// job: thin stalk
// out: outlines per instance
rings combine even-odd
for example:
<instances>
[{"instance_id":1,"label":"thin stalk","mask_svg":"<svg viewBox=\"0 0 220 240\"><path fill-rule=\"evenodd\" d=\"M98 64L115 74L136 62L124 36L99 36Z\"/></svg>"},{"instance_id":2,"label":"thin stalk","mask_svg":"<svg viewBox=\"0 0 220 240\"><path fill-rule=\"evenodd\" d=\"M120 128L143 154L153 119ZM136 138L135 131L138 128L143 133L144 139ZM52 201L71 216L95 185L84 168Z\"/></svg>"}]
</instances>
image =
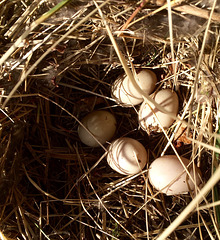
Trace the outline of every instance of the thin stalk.
<instances>
[{"instance_id":1,"label":"thin stalk","mask_svg":"<svg viewBox=\"0 0 220 240\"><path fill-rule=\"evenodd\" d=\"M17 40L9 49L1 58L0 61L0 66L2 66L2 65L12 54L19 46L22 41L33 31L36 27L47 19L59 10L65 5L72 0L64 0L58 4L46 13L44 14L30 25L30 29L29 27Z\"/></svg>"},{"instance_id":2,"label":"thin stalk","mask_svg":"<svg viewBox=\"0 0 220 240\"><path fill-rule=\"evenodd\" d=\"M218 166L218 167L213 175L206 184L197 195L182 212L172 223L169 227L165 229L163 233L156 239L158 240L163 240L167 237L183 222L196 207L198 203L199 202L203 199L206 194L213 188L220 179L220 166Z\"/></svg>"}]
</instances>

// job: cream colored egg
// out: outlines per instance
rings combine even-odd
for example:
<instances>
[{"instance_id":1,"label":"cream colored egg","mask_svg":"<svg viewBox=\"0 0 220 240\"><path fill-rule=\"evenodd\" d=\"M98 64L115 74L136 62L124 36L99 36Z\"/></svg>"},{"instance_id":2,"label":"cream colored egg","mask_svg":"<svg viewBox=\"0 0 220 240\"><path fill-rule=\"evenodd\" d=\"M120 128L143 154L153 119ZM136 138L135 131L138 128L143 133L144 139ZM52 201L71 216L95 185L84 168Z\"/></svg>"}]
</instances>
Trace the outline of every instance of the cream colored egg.
<instances>
[{"instance_id":1,"label":"cream colored egg","mask_svg":"<svg viewBox=\"0 0 220 240\"><path fill-rule=\"evenodd\" d=\"M113 83L111 91L112 95L112 96L117 102L123 106L127 106L127 107L136 105L140 104L143 100L142 94L134 87L132 83L127 76L122 76L124 77L120 77ZM152 93L155 87L157 80L155 73L150 70L144 69L140 70L137 74L137 84L138 82L140 88L148 95Z\"/></svg>"},{"instance_id":2,"label":"cream colored egg","mask_svg":"<svg viewBox=\"0 0 220 240\"><path fill-rule=\"evenodd\" d=\"M166 155L161 157L160 157L153 161L149 168L149 182L153 185L155 189L159 190L167 195L185 194L189 192L189 190L195 190L195 184L189 177L183 166L179 160L176 155ZM200 183L199 169L195 166L195 178L193 172L193 165L188 166L188 165L190 162L187 158L181 157L183 163L187 168L193 180L194 178L197 185L197 187Z\"/></svg>"},{"instance_id":3,"label":"cream colored egg","mask_svg":"<svg viewBox=\"0 0 220 240\"><path fill-rule=\"evenodd\" d=\"M92 147L97 147L100 145L99 144L96 140L96 139L102 144L106 143L106 141L110 141L113 136L116 130L116 120L114 116L114 115L107 111L102 110L100 111L94 111L90 113L83 118L81 122L85 127L85 129L83 126L79 125L78 130L78 134L81 141L85 144Z\"/></svg>"},{"instance_id":4,"label":"cream colored egg","mask_svg":"<svg viewBox=\"0 0 220 240\"><path fill-rule=\"evenodd\" d=\"M110 167L114 170L121 174L127 175L139 173L144 167L146 165L147 159L147 154L146 150L142 144L136 140L131 138L126 137L122 137L112 142L108 150L107 159L107 161Z\"/></svg>"},{"instance_id":5,"label":"cream colored egg","mask_svg":"<svg viewBox=\"0 0 220 240\"><path fill-rule=\"evenodd\" d=\"M161 131L157 119L157 117L159 121L164 129L166 129L170 127L174 120L169 114L164 113L158 110L151 102L146 101L142 103L139 111L138 116L139 123L142 128L143 129L148 131L148 129L149 129L153 131ZM176 93L169 89L163 89L156 93L155 97L155 101L163 107L164 107L166 111L170 112L172 114L177 115L179 106L179 102L178 97Z\"/></svg>"}]
</instances>

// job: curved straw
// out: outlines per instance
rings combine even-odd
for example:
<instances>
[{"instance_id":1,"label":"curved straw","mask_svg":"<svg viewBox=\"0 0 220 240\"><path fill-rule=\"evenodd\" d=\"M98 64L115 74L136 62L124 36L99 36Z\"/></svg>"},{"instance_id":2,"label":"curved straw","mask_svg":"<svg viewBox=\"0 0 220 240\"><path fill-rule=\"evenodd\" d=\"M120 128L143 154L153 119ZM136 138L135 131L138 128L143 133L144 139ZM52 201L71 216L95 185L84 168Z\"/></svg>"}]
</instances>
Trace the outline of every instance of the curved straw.
<instances>
[{"instance_id":1,"label":"curved straw","mask_svg":"<svg viewBox=\"0 0 220 240\"><path fill-rule=\"evenodd\" d=\"M213 175L206 184L196 196L190 203L183 211L172 223L169 227L165 229L163 233L156 239L158 240L163 240L165 239L186 219L190 212L191 212L196 208L198 204L203 198L215 185L220 179L220 166L219 166Z\"/></svg>"},{"instance_id":2,"label":"curved straw","mask_svg":"<svg viewBox=\"0 0 220 240\"><path fill-rule=\"evenodd\" d=\"M62 41L70 34L76 29L83 23L98 10L96 9L95 9L92 11L84 18L77 23L66 33L57 41L50 47L47 50L28 70L20 79L10 93L7 98L4 102L2 106L2 109L4 109L10 99L14 94L21 84L26 78L33 70L42 60L44 58ZM8 56L6 54L9 52L14 51L14 47L18 48L17 47L17 43L20 38L16 41L16 42L0 60L0 64L1 66L3 60L5 59L6 60ZM35 29L36 26L34 25L38 22L36 21L41 22L53 14L51 13L50 13L54 8L45 14L46 15L44 18L44 14L40 19L37 20L32 24ZM22 37L24 38L33 30L31 26L30 28L30 29L25 32L25 36L23 33ZM106 0L105 2L100 5L100 7L102 7L110 0ZM62 5L63 7L65 2L65 4L70 0L66 0L59 3L63 3ZM58 7L60 8L55 10L57 11L62 7L60 6ZM58 4L55 8L57 8L57 7L59 4Z\"/></svg>"},{"instance_id":3,"label":"curved straw","mask_svg":"<svg viewBox=\"0 0 220 240\"><path fill-rule=\"evenodd\" d=\"M18 48L20 44L29 34L30 33L40 24L55 13L59 10L71 0L63 0L63 1L59 3L54 7L50 10L44 14L30 25L30 29L29 27L17 40L9 49L1 58L0 61L0 66L9 58L14 51Z\"/></svg>"}]
</instances>

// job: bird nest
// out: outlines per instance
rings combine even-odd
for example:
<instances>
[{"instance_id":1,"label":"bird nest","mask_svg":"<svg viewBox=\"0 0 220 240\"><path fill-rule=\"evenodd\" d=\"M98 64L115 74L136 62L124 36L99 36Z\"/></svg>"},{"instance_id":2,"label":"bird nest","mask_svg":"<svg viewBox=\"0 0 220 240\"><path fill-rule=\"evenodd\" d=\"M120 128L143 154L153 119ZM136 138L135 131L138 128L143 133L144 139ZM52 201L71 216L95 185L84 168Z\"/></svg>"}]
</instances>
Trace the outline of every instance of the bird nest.
<instances>
[{"instance_id":1,"label":"bird nest","mask_svg":"<svg viewBox=\"0 0 220 240\"><path fill-rule=\"evenodd\" d=\"M220 75L219 60L220 56L219 39L220 8L216 1L146 1L110 0L106 1L36 0L10 1L2 0L0 4L1 20L0 57L1 72L0 105L1 142L0 149L0 186L1 198L0 239L7 239L143 239L220 239L219 176L219 130L219 103ZM180 101L178 116L170 128L160 132L146 132L139 127L137 113L139 106L121 107L111 96L111 85L127 69L131 70L140 68L151 69L158 76L156 91L165 88L170 88L176 91ZM109 142L98 148L94 148L84 145L79 139L77 131L81 119L91 111L100 109L112 112L117 119L117 130L113 139L125 136L133 138L142 143L148 152L148 162L143 170L139 174L125 176L116 172L109 167L106 160L106 153ZM187 158L199 167L202 173L202 186L197 192L180 195L167 196L154 189L148 180L148 166L154 159L165 154L176 154Z\"/></svg>"}]
</instances>

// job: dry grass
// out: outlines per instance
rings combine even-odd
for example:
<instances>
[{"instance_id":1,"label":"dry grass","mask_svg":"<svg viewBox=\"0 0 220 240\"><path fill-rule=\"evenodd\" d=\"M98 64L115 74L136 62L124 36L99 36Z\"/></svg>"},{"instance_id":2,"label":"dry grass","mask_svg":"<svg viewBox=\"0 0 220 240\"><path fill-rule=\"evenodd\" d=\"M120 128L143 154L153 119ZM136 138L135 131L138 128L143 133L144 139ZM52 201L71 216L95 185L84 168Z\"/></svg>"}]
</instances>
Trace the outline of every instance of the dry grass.
<instances>
[{"instance_id":1,"label":"dry grass","mask_svg":"<svg viewBox=\"0 0 220 240\"><path fill-rule=\"evenodd\" d=\"M220 239L219 181L220 177L219 156L220 151L219 104L220 70L219 61L220 57L219 38L220 9L218 1L169 1L165 4L161 1L94 1L18 0L7 1L1 0L0 4L1 20L0 37L1 93L0 102L1 106L0 121L1 126L0 165L0 209L0 239L52 239L101 239L105 240L120 239ZM169 87L177 91L180 101L179 114L171 128L158 134L153 133L149 135L140 129L137 122L137 107L123 108L116 104L110 93L111 84L121 73L125 72L137 88L141 91L133 76L135 70L140 67L152 69L158 77L157 89ZM118 126L115 137L128 136L139 140L146 148L149 154L149 162L142 172L133 176L123 176L110 169L105 158L108 144L95 149L85 146L79 141L77 130L81 118L94 109L107 109L116 115ZM195 193L168 197L156 191L148 182L148 166L157 157L166 154L174 154L187 157L201 169L203 184ZM142 93L145 98L156 104L150 97Z\"/></svg>"}]
</instances>

